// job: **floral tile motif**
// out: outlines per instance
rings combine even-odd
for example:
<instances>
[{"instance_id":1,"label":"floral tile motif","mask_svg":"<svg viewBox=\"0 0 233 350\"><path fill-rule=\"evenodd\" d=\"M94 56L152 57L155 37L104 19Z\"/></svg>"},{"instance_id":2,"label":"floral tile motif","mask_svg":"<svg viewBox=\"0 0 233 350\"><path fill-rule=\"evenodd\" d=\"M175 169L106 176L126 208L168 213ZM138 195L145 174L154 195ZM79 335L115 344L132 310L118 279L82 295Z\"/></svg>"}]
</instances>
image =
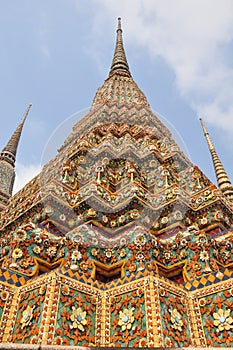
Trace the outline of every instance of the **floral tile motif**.
<instances>
[{"instance_id":1,"label":"floral tile motif","mask_svg":"<svg viewBox=\"0 0 233 350\"><path fill-rule=\"evenodd\" d=\"M145 301L143 289L139 287L139 289L120 295L112 296L110 300L111 304L110 309L110 346L135 347L145 347L147 343L147 325L146 318Z\"/></svg>"},{"instance_id":2,"label":"floral tile motif","mask_svg":"<svg viewBox=\"0 0 233 350\"><path fill-rule=\"evenodd\" d=\"M199 306L206 338L207 346L216 347L233 347L233 288L209 295L203 296L199 299Z\"/></svg>"},{"instance_id":3,"label":"floral tile motif","mask_svg":"<svg viewBox=\"0 0 233 350\"><path fill-rule=\"evenodd\" d=\"M185 297L182 297L172 293L164 288L160 286L159 294L161 313L162 327L163 329L164 343L166 347L184 347L191 346L191 336L189 327L189 323L187 315L187 301Z\"/></svg>"},{"instance_id":4,"label":"floral tile motif","mask_svg":"<svg viewBox=\"0 0 233 350\"><path fill-rule=\"evenodd\" d=\"M13 334L11 336L10 341L17 343L35 343L38 341L41 319L42 313L44 306L47 285L41 283L41 287L22 292L20 296L19 306L18 307L17 314L14 326Z\"/></svg>"},{"instance_id":5,"label":"floral tile motif","mask_svg":"<svg viewBox=\"0 0 233 350\"><path fill-rule=\"evenodd\" d=\"M96 296L89 295L81 292L80 291L70 287L69 285L62 284L60 290L60 299L58 305L58 314L53 344L60 345L67 345L88 346L95 343L96 312Z\"/></svg>"}]
</instances>

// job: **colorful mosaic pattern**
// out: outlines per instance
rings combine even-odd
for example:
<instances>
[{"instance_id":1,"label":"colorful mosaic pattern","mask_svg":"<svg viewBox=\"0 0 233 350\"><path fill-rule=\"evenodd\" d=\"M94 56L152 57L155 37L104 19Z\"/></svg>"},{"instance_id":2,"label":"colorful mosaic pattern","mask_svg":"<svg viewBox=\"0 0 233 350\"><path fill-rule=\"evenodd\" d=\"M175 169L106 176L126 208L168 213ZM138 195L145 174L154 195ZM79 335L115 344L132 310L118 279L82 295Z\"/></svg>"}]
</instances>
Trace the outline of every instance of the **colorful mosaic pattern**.
<instances>
[{"instance_id":1,"label":"colorful mosaic pattern","mask_svg":"<svg viewBox=\"0 0 233 350\"><path fill-rule=\"evenodd\" d=\"M147 335L146 318L145 303L144 290L141 288L133 291L122 295L115 295L111 297L110 302L109 309L110 315L110 344L114 346L119 343L126 347L143 347L147 344L147 340L146 335Z\"/></svg>"},{"instance_id":2,"label":"colorful mosaic pattern","mask_svg":"<svg viewBox=\"0 0 233 350\"><path fill-rule=\"evenodd\" d=\"M33 344L105 347L165 348L172 347L233 347L233 309L233 236L232 232L233 216L232 204L223 194L201 171L188 160L173 139L171 133L152 112L144 95L131 77L122 44L121 27L119 21L115 54L109 77L97 92L90 113L76 124L54 159L44 166L43 171L7 202L2 202L0 216L0 342Z\"/></svg>"},{"instance_id":3,"label":"colorful mosaic pattern","mask_svg":"<svg viewBox=\"0 0 233 350\"><path fill-rule=\"evenodd\" d=\"M160 295L160 306L161 312L162 326L164 338L164 342L166 347L179 347L183 346L187 347L192 345L189 327L187 311L187 300L184 293L177 293L177 291L174 291L175 293L160 287L159 293Z\"/></svg>"},{"instance_id":4,"label":"colorful mosaic pattern","mask_svg":"<svg viewBox=\"0 0 233 350\"><path fill-rule=\"evenodd\" d=\"M79 290L71 287L72 283L66 283L68 284L61 284L60 293L60 299L57 307L58 313L54 338L53 343L57 345L70 345L89 346L90 344L95 345L96 323L96 318L97 316L96 309L98 302L98 295L94 294L94 295L83 293Z\"/></svg>"},{"instance_id":5,"label":"colorful mosaic pattern","mask_svg":"<svg viewBox=\"0 0 233 350\"><path fill-rule=\"evenodd\" d=\"M18 309L12 336L9 341L16 343L16 342L23 343L35 343L37 338L38 338L40 326L42 310L44 305L46 288L43 284L40 288L34 289L30 291L25 292L21 294Z\"/></svg>"},{"instance_id":6,"label":"colorful mosaic pattern","mask_svg":"<svg viewBox=\"0 0 233 350\"><path fill-rule=\"evenodd\" d=\"M187 292L184 287L160 278L149 275L123 285L102 290L66 277L60 274L54 274L49 277L43 276L37 280L17 289L2 285L1 290L0 308L1 316L1 341L31 344L35 343L61 345L101 346L142 347L162 347L225 346L232 347L232 297L233 283L232 279L212 286L198 289L194 292Z\"/></svg>"}]
</instances>

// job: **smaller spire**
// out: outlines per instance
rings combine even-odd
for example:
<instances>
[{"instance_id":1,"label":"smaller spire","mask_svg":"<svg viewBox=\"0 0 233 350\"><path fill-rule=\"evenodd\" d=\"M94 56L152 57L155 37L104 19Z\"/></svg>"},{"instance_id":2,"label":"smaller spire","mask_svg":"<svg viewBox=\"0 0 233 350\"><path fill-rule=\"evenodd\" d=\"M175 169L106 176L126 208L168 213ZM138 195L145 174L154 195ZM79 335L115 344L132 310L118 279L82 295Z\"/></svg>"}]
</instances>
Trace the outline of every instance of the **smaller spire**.
<instances>
[{"instance_id":1,"label":"smaller spire","mask_svg":"<svg viewBox=\"0 0 233 350\"><path fill-rule=\"evenodd\" d=\"M0 159L3 159L7 161L12 165L14 166L15 162L16 155L19 142L24 124L32 104L29 104L24 114L20 123L11 137L6 146L5 146L0 154Z\"/></svg>"},{"instance_id":2,"label":"smaller spire","mask_svg":"<svg viewBox=\"0 0 233 350\"><path fill-rule=\"evenodd\" d=\"M200 121L203 129L204 135L206 138L207 142L212 158L215 172L218 184L219 187L223 194L231 201L233 201L233 187L229 178L218 156L211 139L207 130L203 122L202 118L200 118Z\"/></svg>"},{"instance_id":3,"label":"smaller spire","mask_svg":"<svg viewBox=\"0 0 233 350\"><path fill-rule=\"evenodd\" d=\"M131 77L128 64L125 53L123 43L122 31L121 24L121 19L119 16L118 21L117 33L115 51L110 71L109 76L113 75L114 73L118 73L125 76Z\"/></svg>"}]
</instances>

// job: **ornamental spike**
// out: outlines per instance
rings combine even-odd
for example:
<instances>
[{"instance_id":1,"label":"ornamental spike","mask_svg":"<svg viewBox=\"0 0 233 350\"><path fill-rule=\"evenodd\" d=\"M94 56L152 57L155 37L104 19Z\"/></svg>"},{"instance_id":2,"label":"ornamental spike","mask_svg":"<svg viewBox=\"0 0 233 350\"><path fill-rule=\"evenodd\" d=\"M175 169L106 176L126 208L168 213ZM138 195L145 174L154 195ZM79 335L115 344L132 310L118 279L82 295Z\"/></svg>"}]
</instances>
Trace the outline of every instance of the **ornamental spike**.
<instances>
[{"instance_id":1,"label":"ornamental spike","mask_svg":"<svg viewBox=\"0 0 233 350\"><path fill-rule=\"evenodd\" d=\"M218 184L219 187L222 192L229 200L233 202L233 187L229 178L218 156L211 139L207 130L201 117L199 117L203 129L204 135L207 141L208 147L211 154L212 159L215 172Z\"/></svg>"},{"instance_id":2,"label":"ornamental spike","mask_svg":"<svg viewBox=\"0 0 233 350\"><path fill-rule=\"evenodd\" d=\"M119 16L118 21L116 43L114 55L110 71L109 76L111 76L116 73L126 76L131 77L131 75L126 57L123 44L122 30L121 25L121 19Z\"/></svg>"}]
</instances>

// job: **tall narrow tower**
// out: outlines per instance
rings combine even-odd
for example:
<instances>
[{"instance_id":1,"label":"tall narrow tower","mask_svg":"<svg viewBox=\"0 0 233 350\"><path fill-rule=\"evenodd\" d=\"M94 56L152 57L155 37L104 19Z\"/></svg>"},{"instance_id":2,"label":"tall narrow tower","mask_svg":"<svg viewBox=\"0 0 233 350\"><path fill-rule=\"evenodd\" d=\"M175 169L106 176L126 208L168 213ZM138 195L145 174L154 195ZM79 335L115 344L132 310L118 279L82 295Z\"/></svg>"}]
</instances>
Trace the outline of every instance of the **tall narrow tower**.
<instances>
[{"instance_id":1,"label":"tall narrow tower","mask_svg":"<svg viewBox=\"0 0 233 350\"><path fill-rule=\"evenodd\" d=\"M15 163L17 150L23 127L28 114L32 104L29 104L21 121L5 147L3 149L0 154L0 212L6 206L9 199L12 194L13 187L15 178Z\"/></svg>"},{"instance_id":2,"label":"tall narrow tower","mask_svg":"<svg viewBox=\"0 0 233 350\"><path fill-rule=\"evenodd\" d=\"M233 202L233 187L229 178L218 156L208 132L203 122L202 118L200 118L200 121L203 129L204 135L206 138L209 150L210 151L217 180L219 188L229 201Z\"/></svg>"},{"instance_id":3,"label":"tall narrow tower","mask_svg":"<svg viewBox=\"0 0 233 350\"><path fill-rule=\"evenodd\" d=\"M131 77L130 71L129 68L124 49L123 43L122 32L121 23L121 19L119 16L118 21L117 34L115 51L110 71L110 76L117 72L124 76Z\"/></svg>"}]
</instances>

